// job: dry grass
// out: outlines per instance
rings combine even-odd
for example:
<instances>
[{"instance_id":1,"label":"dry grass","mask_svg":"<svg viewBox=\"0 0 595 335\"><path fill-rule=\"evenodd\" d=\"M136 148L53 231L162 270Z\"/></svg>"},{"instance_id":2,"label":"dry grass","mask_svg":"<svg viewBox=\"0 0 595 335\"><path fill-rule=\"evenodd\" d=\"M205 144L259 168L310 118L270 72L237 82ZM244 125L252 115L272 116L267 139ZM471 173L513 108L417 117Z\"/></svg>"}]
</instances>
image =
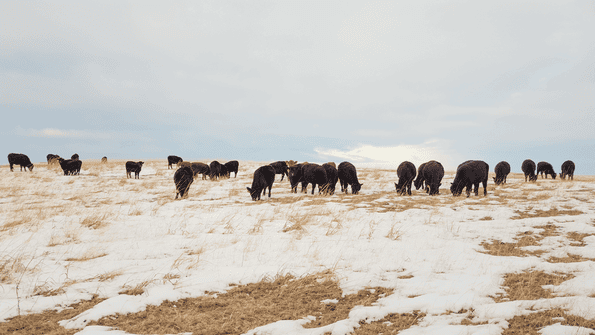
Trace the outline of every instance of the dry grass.
<instances>
[{"instance_id":1,"label":"dry grass","mask_svg":"<svg viewBox=\"0 0 595 335\"><path fill-rule=\"evenodd\" d=\"M548 224L546 225L533 227L544 230L537 235L536 235L528 231L518 233L514 239L518 242L510 242L506 243L498 240L492 240L490 243L486 242L482 242L481 245L486 251L479 251L481 252L495 256L514 256L518 257L535 256L539 256L545 252L541 250L530 251L521 249L521 248L529 246L540 246L539 242L548 236L555 236L559 235L557 231L558 227L552 224Z\"/></svg>"},{"instance_id":2,"label":"dry grass","mask_svg":"<svg viewBox=\"0 0 595 335\"><path fill-rule=\"evenodd\" d=\"M107 213L102 215L100 214L93 214L86 217L82 220L80 224L85 227L92 229L99 229L107 226L109 223L107 219L108 218L108 214Z\"/></svg>"},{"instance_id":3,"label":"dry grass","mask_svg":"<svg viewBox=\"0 0 595 335\"><path fill-rule=\"evenodd\" d=\"M23 335L41 334L48 335L71 335L77 332L78 330L64 328L58 324L59 321L69 319L93 307L106 299L100 299L95 296L90 300L84 301L71 305L59 312L49 310L42 313L17 316L9 319L5 322L0 322L0 334Z\"/></svg>"},{"instance_id":4,"label":"dry grass","mask_svg":"<svg viewBox=\"0 0 595 335\"><path fill-rule=\"evenodd\" d=\"M125 289L121 291L120 290L119 294L132 295L141 295L145 293L146 287L152 283L152 281L144 281L134 286L128 286L122 287Z\"/></svg>"},{"instance_id":5,"label":"dry grass","mask_svg":"<svg viewBox=\"0 0 595 335\"><path fill-rule=\"evenodd\" d=\"M595 234L584 233L570 232L568 233L567 234L567 238L571 240L575 241L575 243L571 243L572 246L586 246L586 243L584 242L584 238L590 236L594 236Z\"/></svg>"},{"instance_id":6,"label":"dry grass","mask_svg":"<svg viewBox=\"0 0 595 335\"><path fill-rule=\"evenodd\" d=\"M558 285L567 280L574 278L574 275L570 274L549 274L542 271L525 271L522 273L509 273L504 276L504 280L505 294L493 298L497 302L519 300L532 300L553 298L552 292L541 287L544 285Z\"/></svg>"},{"instance_id":7,"label":"dry grass","mask_svg":"<svg viewBox=\"0 0 595 335\"><path fill-rule=\"evenodd\" d=\"M595 329L595 320L587 320L581 317L567 314L563 309L555 308L555 309L533 312L527 315L519 315L507 320L509 324L508 328L501 333L505 335L523 334L528 335L540 335L539 330L546 326L552 325L558 323L569 326L582 327L589 329Z\"/></svg>"},{"instance_id":8,"label":"dry grass","mask_svg":"<svg viewBox=\"0 0 595 335\"><path fill-rule=\"evenodd\" d=\"M578 210L560 210L557 208L553 208L548 210L532 210L522 211L516 210L515 212L517 215L510 218L514 220L530 218L550 217L566 215L580 215L585 213Z\"/></svg>"},{"instance_id":9,"label":"dry grass","mask_svg":"<svg viewBox=\"0 0 595 335\"><path fill-rule=\"evenodd\" d=\"M554 263L571 263L587 261L595 261L595 258L585 258L579 255L571 254L569 254L565 257L561 257L561 258L557 257L553 257L553 256L548 259L547 258L547 262Z\"/></svg>"},{"instance_id":10,"label":"dry grass","mask_svg":"<svg viewBox=\"0 0 595 335\"><path fill-rule=\"evenodd\" d=\"M356 294L343 296L338 284L330 273L325 273L297 278L291 275L281 276L271 280L265 279L257 283L233 287L227 292L212 296L184 299L176 301L167 301L158 306L148 306L143 312L107 317L91 324L115 327L126 332L138 334L156 334L190 332L194 334L240 334L252 329L280 320L298 320L310 315L317 316L307 327L315 327L332 323L347 317L350 310L357 305L370 305L381 297L391 293L390 289L378 288L362 290ZM322 300L337 299L337 304L322 304Z\"/></svg>"},{"instance_id":11,"label":"dry grass","mask_svg":"<svg viewBox=\"0 0 595 335\"><path fill-rule=\"evenodd\" d=\"M74 257L65 259L65 261L74 262L82 262L87 261L98 258L103 257L107 255L107 253L102 252L93 248L92 248L79 257Z\"/></svg>"}]
</instances>

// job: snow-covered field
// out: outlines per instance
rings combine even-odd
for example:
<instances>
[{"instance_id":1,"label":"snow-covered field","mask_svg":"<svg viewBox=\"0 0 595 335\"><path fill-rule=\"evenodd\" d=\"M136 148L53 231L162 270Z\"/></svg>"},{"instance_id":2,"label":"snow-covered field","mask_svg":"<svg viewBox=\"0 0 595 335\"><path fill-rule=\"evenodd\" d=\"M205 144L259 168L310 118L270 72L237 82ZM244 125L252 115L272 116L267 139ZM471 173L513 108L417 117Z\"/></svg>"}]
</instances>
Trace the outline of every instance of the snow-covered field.
<instances>
[{"instance_id":1,"label":"snow-covered field","mask_svg":"<svg viewBox=\"0 0 595 335\"><path fill-rule=\"evenodd\" d=\"M535 183L526 183L520 174L510 174L507 185L496 188L490 179L487 196L455 197L447 190L454 175L447 171L439 195L432 198L419 190L410 197L396 195L394 184L397 180L395 170L360 168L358 174L363 185L361 195L337 194L330 196L290 193L289 182L277 176L270 199L253 202L245 188L251 184L253 171L264 163L241 161L238 177L216 181L195 179L185 200L175 200L174 177L165 160L145 162L139 180L127 179L123 160L106 164L84 160L80 176L63 176L61 170L38 162L33 172L11 172L3 165L0 176L0 321L7 323L12 317L56 310L93 297L108 298L87 311L59 322L63 327L84 334L124 334L128 332L90 323L103 317L142 311L149 305L201 296L211 292L224 292L233 287L291 274L298 279L310 274L331 273L346 296L370 287L385 287L393 291L368 306L355 306L345 318L316 328L303 328L315 315L295 320L280 320L248 331L252 334L347 334L392 313L424 313L401 334L500 334L508 328L515 316L528 316L560 308L570 315L590 320L595 319L595 178L577 175L574 181L540 179ZM543 334L595 334L584 326L567 324L567 316L536 328ZM544 296L519 295L517 291L537 285L544 289ZM507 290L515 279L518 284L515 293ZM544 285L539 279L550 278ZM328 305L337 301L322 301Z\"/></svg>"}]
</instances>

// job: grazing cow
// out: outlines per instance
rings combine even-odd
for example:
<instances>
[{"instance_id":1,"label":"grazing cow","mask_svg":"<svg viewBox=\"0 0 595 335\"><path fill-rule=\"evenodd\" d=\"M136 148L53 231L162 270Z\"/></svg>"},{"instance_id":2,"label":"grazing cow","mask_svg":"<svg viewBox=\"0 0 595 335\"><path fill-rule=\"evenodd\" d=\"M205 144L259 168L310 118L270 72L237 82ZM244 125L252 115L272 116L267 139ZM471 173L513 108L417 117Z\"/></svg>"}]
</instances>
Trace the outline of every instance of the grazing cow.
<instances>
[{"instance_id":1,"label":"grazing cow","mask_svg":"<svg viewBox=\"0 0 595 335\"><path fill-rule=\"evenodd\" d=\"M125 165L126 167L127 178L131 178L131 174L133 171L135 175L135 179L140 179L139 175L141 170L144 163L145 162L139 161L140 162L127 161Z\"/></svg>"},{"instance_id":2,"label":"grazing cow","mask_svg":"<svg viewBox=\"0 0 595 335\"><path fill-rule=\"evenodd\" d=\"M297 193L297 187L300 182L302 182L302 177L303 173L302 172L303 164L294 164L296 165L292 165L289 169L288 178L290 182L291 188L291 192L293 193Z\"/></svg>"},{"instance_id":3,"label":"grazing cow","mask_svg":"<svg viewBox=\"0 0 595 335\"><path fill-rule=\"evenodd\" d=\"M194 182L193 172L191 168L186 166L183 166L176 170L174 174L174 181L176 189L176 195L175 199L178 199L178 195L182 198L187 197L190 186Z\"/></svg>"},{"instance_id":4,"label":"grazing cow","mask_svg":"<svg viewBox=\"0 0 595 335\"><path fill-rule=\"evenodd\" d=\"M70 159L66 160L59 158L58 160L61 167L64 173L64 175L76 175L80 174L81 166L82 166L82 162L83 161Z\"/></svg>"},{"instance_id":5,"label":"grazing cow","mask_svg":"<svg viewBox=\"0 0 595 335\"><path fill-rule=\"evenodd\" d=\"M269 199L271 196L271 190L275 177L276 173L274 167L267 165L259 167L254 173L252 187L246 187L253 201L260 200L262 192L262 195L266 194L266 189L269 188Z\"/></svg>"},{"instance_id":6,"label":"grazing cow","mask_svg":"<svg viewBox=\"0 0 595 335\"><path fill-rule=\"evenodd\" d=\"M537 170L536 174L539 175L540 173L543 179L545 173L545 178L547 179L548 174L553 178L551 179L556 179L557 174L554 172L553 167L550 163L544 162L542 161L537 164Z\"/></svg>"},{"instance_id":7,"label":"grazing cow","mask_svg":"<svg viewBox=\"0 0 595 335\"><path fill-rule=\"evenodd\" d=\"M573 176L575 168L575 164L570 160L567 160L562 164L561 169L560 177L563 179L567 178L565 177L567 176L570 178L569 179L573 180Z\"/></svg>"},{"instance_id":8,"label":"grazing cow","mask_svg":"<svg viewBox=\"0 0 595 335\"><path fill-rule=\"evenodd\" d=\"M424 187L424 189L426 188L425 185L425 181L423 175L423 170L425 167L427 163L422 163L418 168L417 175L417 177L414 181L414 185L417 191L420 187Z\"/></svg>"},{"instance_id":9,"label":"grazing cow","mask_svg":"<svg viewBox=\"0 0 595 335\"><path fill-rule=\"evenodd\" d=\"M210 170L209 165L199 162L193 162L195 163L191 163L191 168L193 172L194 177L199 174L202 174L202 180L206 180L206 176L210 174Z\"/></svg>"},{"instance_id":10,"label":"grazing cow","mask_svg":"<svg viewBox=\"0 0 595 335\"><path fill-rule=\"evenodd\" d=\"M510 172L510 167L509 163L505 161L501 161L495 166L495 170L496 177L493 177L494 182L496 185L505 184L507 179L507 176Z\"/></svg>"},{"instance_id":11,"label":"grazing cow","mask_svg":"<svg viewBox=\"0 0 595 335\"><path fill-rule=\"evenodd\" d=\"M397 171L398 179L398 183L399 184L395 183L396 190L399 195L403 195L406 193L411 196L411 186L416 176L416 169L414 164L408 161L404 161L398 166Z\"/></svg>"},{"instance_id":12,"label":"grazing cow","mask_svg":"<svg viewBox=\"0 0 595 335\"><path fill-rule=\"evenodd\" d=\"M215 179L216 180L220 177L221 173L221 164L217 161L212 161L210 164L210 178L211 180Z\"/></svg>"},{"instance_id":13,"label":"grazing cow","mask_svg":"<svg viewBox=\"0 0 595 335\"><path fill-rule=\"evenodd\" d=\"M54 165L59 163L58 160L61 157L58 155L53 154L49 154L45 157L47 158L48 165Z\"/></svg>"},{"instance_id":14,"label":"grazing cow","mask_svg":"<svg viewBox=\"0 0 595 335\"><path fill-rule=\"evenodd\" d=\"M172 169L172 165L174 164L178 164L184 161L183 160L181 157L180 157L173 155L171 155L167 157L168 161L168 169Z\"/></svg>"},{"instance_id":15,"label":"grazing cow","mask_svg":"<svg viewBox=\"0 0 595 335\"><path fill-rule=\"evenodd\" d=\"M356 169L353 164L345 161L339 164L338 169L338 178L341 185L341 191L347 193L347 186L351 185L352 194L358 194L363 184L360 184L358 180L357 175Z\"/></svg>"},{"instance_id":16,"label":"grazing cow","mask_svg":"<svg viewBox=\"0 0 595 335\"><path fill-rule=\"evenodd\" d=\"M234 178L238 177L237 176L239 166L239 162L235 160L231 161L230 161L224 164L225 168L227 169L228 177L230 177L230 173L233 172L234 172Z\"/></svg>"},{"instance_id":17,"label":"grazing cow","mask_svg":"<svg viewBox=\"0 0 595 335\"><path fill-rule=\"evenodd\" d=\"M24 166L25 167L25 171L27 171L27 167L31 172L33 170L34 166L27 155L19 153L11 153L9 154L8 155L8 160L10 167L10 171L13 171L13 166L16 165L20 165L20 171L22 171Z\"/></svg>"},{"instance_id":18,"label":"grazing cow","mask_svg":"<svg viewBox=\"0 0 595 335\"><path fill-rule=\"evenodd\" d=\"M105 155L103 158L102 156L101 163L105 163L103 164L107 163L107 158Z\"/></svg>"},{"instance_id":19,"label":"grazing cow","mask_svg":"<svg viewBox=\"0 0 595 335\"><path fill-rule=\"evenodd\" d=\"M426 192L430 195L438 195L441 184L442 179L444 175L444 169L441 163L434 160L425 163L424 169L422 171L423 175L423 179L426 185Z\"/></svg>"},{"instance_id":20,"label":"grazing cow","mask_svg":"<svg viewBox=\"0 0 595 335\"><path fill-rule=\"evenodd\" d=\"M478 193L479 185L482 182L484 190L484 196L487 196L487 186L489 170L489 165L483 161L477 160L478 161L472 160L460 165L457 169L455 178L450 188L453 196L457 196L461 195L463 188L466 188L467 197L469 197L472 187L475 187L474 192L477 197Z\"/></svg>"},{"instance_id":21,"label":"grazing cow","mask_svg":"<svg viewBox=\"0 0 595 335\"><path fill-rule=\"evenodd\" d=\"M322 166L325 170L327 177L327 182L328 180L327 186L326 188L329 195L333 195L335 191L337 180L338 182L338 172L336 168L334 163L330 162L322 165ZM290 174L291 172L291 167L290 169ZM290 181L291 183L291 178Z\"/></svg>"},{"instance_id":22,"label":"grazing cow","mask_svg":"<svg viewBox=\"0 0 595 335\"><path fill-rule=\"evenodd\" d=\"M328 194L326 189L328 181L325 168L317 164L309 164L302 167L302 190L307 192L307 188L308 184L312 184L312 193L313 195L317 184L319 189L319 193Z\"/></svg>"},{"instance_id":23,"label":"grazing cow","mask_svg":"<svg viewBox=\"0 0 595 335\"><path fill-rule=\"evenodd\" d=\"M527 180L528 177L530 181L535 181L537 180L537 176L535 173L536 166L534 162L529 159L527 159L523 161L521 168L524 174L525 178L525 183Z\"/></svg>"},{"instance_id":24,"label":"grazing cow","mask_svg":"<svg viewBox=\"0 0 595 335\"><path fill-rule=\"evenodd\" d=\"M79 155L76 153L72 155L71 158L73 160L79 160Z\"/></svg>"},{"instance_id":25,"label":"grazing cow","mask_svg":"<svg viewBox=\"0 0 595 335\"><path fill-rule=\"evenodd\" d=\"M284 161L279 161L268 164L271 166L275 169L275 173L278 174L282 174L282 175L281 182L286 174L287 176L288 174L289 168L286 162Z\"/></svg>"}]
</instances>

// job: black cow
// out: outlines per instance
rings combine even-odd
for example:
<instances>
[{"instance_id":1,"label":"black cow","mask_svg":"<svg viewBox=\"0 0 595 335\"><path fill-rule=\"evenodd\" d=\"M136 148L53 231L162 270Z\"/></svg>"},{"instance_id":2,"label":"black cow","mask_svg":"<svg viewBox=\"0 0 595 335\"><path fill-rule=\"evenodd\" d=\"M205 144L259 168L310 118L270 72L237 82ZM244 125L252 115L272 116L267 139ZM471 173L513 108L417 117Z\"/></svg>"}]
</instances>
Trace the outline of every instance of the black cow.
<instances>
[{"instance_id":1,"label":"black cow","mask_svg":"<svg viewBox=\"0 0 595 335\"><path fill-rule=\"evenodd\" d=\"M527 180L528 177L530 181L535 181L537 180L537 176L535 173L536 166L534 162L529 159L527 159L523 161L521 168L524 174L525 178L525 183Z\"/></svg>"},{"instance_id":2,"label":"black cow","mask_svg":"<svg viewBox=\"0 0 595 335\"><path fill-rule=\"evenodd\" d=\"M414 164L408 161L404 161L399 165L397 169L398 183L399 184L395 183L396 190L399 195L403 195L406 193L411 196L411 186L416 176L416 169Z\"/></svg>"},{"instance_id":3,"label":"black cow","mask_svg":"<svg viewBox=\"0 0 595 335\"><path fill-rule=\"evenodd\" d=\"M302 190L307 192L307 188L308 184L312 184L312 193L313 195L317 184L319 189L319 193L327 194L327 189L326 191L328 181L325 168L317 164L309 164L302 167Z\"/></svg>"},{"instance_id":4,"label":"black cow","mask_svg":"<svg viewBox=\"0 0 595 335\"><path fill-rule=\"evenodd\" d=\"M557 174L554 172L552 164L542 161L537 164L537 170L536 174L539 175L540 173L543 179L545 173L545 178L547 179L548 174L553 178L551 179L556 179Z\"/></svg>"},{"instance_id":5,"label":"black cow","mask_svg":"<svg viewBox=\"0 0 595 335\"><path fill-rule=\"evenodd\" d=\"M172 169L172 165L175 164L179 164L177 163L183 162L183 159L180 157L173 155L171 155L167 157L168 161L168 169Z\"/></svg>"},{"instance_id":6,"label":"black cow","mask_svg":"<svg viewBox=\"0 0 595 335\"><path fill-rule=\"evenodd\" d=\"M221 164L220 167L219 178L229 178L229 172L224 164Z\"/></svg>"},{"instance_id":7,"label":"black cow","mask_svg":"<svg viewBox=\"0 0 595 335\"><path fill-rule=\"evenodd\" d=\"M187 197L189 189L194 180L194 174L191 168L186 166L184 166L176 170L174 174L174 181L176 189L176 195L175 200L179 196L182 198Z\"/></svg>"},{"instance_id":8,"label":"black cow","mask_svg":"<svg viewBox=\"0 0 595 335\"><path fill-rule=\"evenodd\" d=\"M289 168L288 178L290 182L291 188L291 192L296 193L297 193L297 187L300 182L302 182L302 177L303 173L302 172L303 164L295 164Z\"/></svg>"},{"instance_id":9,"label":"black cow","mask_svg":"<svg viewBox=\"0 0 595 335\"><path fill-rule=\"evenodd\" d=\"M259 167L254 173L252 187L246 187L253 201L254 200L260 200L262 192L262 195L266 194L266 188L270 189L269 190L269 199L271 196L271 190L275 177L276 173L274 167L267 165Z\"/></svg>"},{"instance_id":10,"label":"black cow","mask_svg":"<svg viewBox=\"0 0 595 335\"><path fill-rule=\"evenodd\" d=\"M562 164L561 169L560 177L563 179L567 178L565 177L567 176L570 178L569 179L573 180L573 176L575 168L575 164L571 160L567 160Z\"/></svg>"},{"instance_id":11,"label":"black cow","mask_svg":"<svg viewBox=\"0 0 595 335\"><path fill-rule=\"evenodd\" d=\"M53 165L58 164L58 159L61 157L58 155L52 154L48 154L46 157L48 165Z\"/></svg>"},{"instance_id":12,"label":"black cow","mask_svg":"<svg viewBox=\"0 0 595 335\"><path fill-rule=\"evenodd\" d=\"M127 178L131 178L131 174L133 171L135 175L135 179L140 179L139 175L141 170L144 163L145 162L139 161L140 162L127 161L125 165L126 167Z\"/></svg>"},{"instance_id":13,"label":"black cow","mask_svg":"<svg viewBox=\"0 0 595 335\"><path fill-rule=\"evenodd\" d=\"M423 178L426 184L426 192L430 195L435 195L439 194L439 187L440 189L442 179L444 175L444 169L441 163L434 160L424 163L426 164L422 172L423 174Z\"/></svg>"},{"instance_id":14,"label":"black cow","mask_svg":"<svg viewBox=\"0 0 595 335\"><path fill-rule=\"evenodd\" d=\"M425 167L427 163L422 163L418 168L417 174L417 178L414 181L414 185L417 191L420 187L424 187L424 189L426 188L424 184L425 182L424 176L423 174L423 170ZM427 193L427 188L426 191Z\"/></svg>"},{"instance_id":15,"label":"black cow","mask_svg":"<svg viewBox=\"0 0 595 335\"><path fill-rule=\"evenodd\" d=\"M486 162L478 160L472 160L460 165L457 169L455 178L450 188L453 196L457 196L461 195L463 188L466 188L467 197L469 197L472 187L474 187L474 192L477 197L478 193L479 185L482 182L484 190L484 196L487 196L487 186L489 170L489 166Z\"/></svg>"},{"instance_id":16,"label":"black cow","mask_svg":"<svg viewBox=\"0 0 595 335\"><path fill-rule=\"evenodd\" d=\"M206 180L206 176L210 174L210 170L209 165L199 162L193 162L195 163L191 163L191 168L193 172L194 178L198 174L202 174L202 180Z\"/></svg>"},{"instance_id":17,"label":"black cow","mask_svg":"<svg viewBox=\"0 0 595 335\"><path fill-rule=\"evenodd\" d=\"M337 180L338 182L338 172L333 162L329 162L322 165L322 166L325 170L327 178L327 186L326 188L329 195L333 195L335 191ZM291 167L290 169L290 174L291 172ZM290 181L291 183L291 178Z\"/></svg>"},{"instance_id":18,"label":"black cow","mask_svg":"<svg viewBox=\"0 0 595 335\"><path fill-rule=\"evenodd\" d=\"M210 178L211 180L219 178L221 174L221 164L217 161L212 161L209 166L210 168Z\"/></svg>"},{"instance_id":19,"label":"black cow","mask_svg":"<svg viewBox=\"0 0 595 335\"><path fill-rule=\"evenodd\" d=\"M103 158L102 156L101 163L107 163L107 158L105 155Z\"/></svg>"},{"instance_id":20,"label":"black cow","mask_svg":"<svg viewBox=\"0 0 595 335\"><path fill-rule=\"evenodd\" d=\"M507 176L510 172L511 171L509 163L505 161L501 161L495 166L495 170L496 177L493 177L494 182L496 185L505 184L507 179Z\"/></svg>"},{"instance_id":21,"label":"black cow","mask_svg":"<svg viewBox=\"0 0 595 335\"><path fill-rule=\"evenodd\" d=\"M354 165L348 162L341 162L338 167L338 178L341 185L341 191L347 193L347 186L351 185L352 194L358 194L363 184L360 184L358 180L357 175L356 169Z\"/></svg>"},{"instance_id":22,"label":"black cow","mask_svg":"<svg viewBox=\"0 0 595 335\"><path fill-rule=\"evenodd\" d=\"M229 178L232 171L233 173L234 171L234 178L238 177L237 176L239 166L239 162L235 160L227 162L223 165L226 167L228 175Z\"/></svg>"},{"instance_id":23,"label":"black cow","mask_svg":"<svg viewBox=\"0 0 595 335\"><path fill-rule=\"evenodd\" d=\"M24 166L25 167L25 171L27 171L27 167L31 172L33 170L34 166L27 155L19 153L11 153L9 154L8 155L8 160L10 167L10 171L13 171L13 166L16 165L20 165L20 171L22 171Z\"/></svg>"},{"instance_id":24,"label":"black cow","mask_svg":"<svg viewBox=\"0 0 595 335\"><path fill-rule=\"evenodd\" d=\"M275 169L275 173L277 174L281 174L282 175L281 182L286 174L287 175L288 175L289 169L286 162L284 161L279 161L268 164L271 166Z\"/></svg>"},{"instance_id":25,"label":"black cow","mask_svg":"<svg viewBox=\"0 0 595 335\"><path fill-rule=\"evenodd\" d=\"M79 160L79 155L76 153L72 155L71 158L73 160Z\"/></svg>"},{"instance_id":26,"label":"black cow","mask_svg":"<svg viewBox=\"0 0 595 335\"><path fill-rule=\"evenodd\" d=\"M76 175L80 174L81 166L82 166L82 162L83 161L70 159L66 160L59 158L58 160L61 167L64 173L64 175Z\"/></svg>"}]
</instances>

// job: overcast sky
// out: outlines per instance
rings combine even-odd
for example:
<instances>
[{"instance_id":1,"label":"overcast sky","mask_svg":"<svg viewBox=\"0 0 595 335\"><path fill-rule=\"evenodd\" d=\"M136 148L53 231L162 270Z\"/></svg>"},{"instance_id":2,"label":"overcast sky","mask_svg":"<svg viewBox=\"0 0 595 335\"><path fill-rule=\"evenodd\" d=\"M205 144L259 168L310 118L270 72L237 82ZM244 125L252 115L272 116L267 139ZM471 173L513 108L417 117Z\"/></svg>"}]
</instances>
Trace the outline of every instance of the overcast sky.
<instances>
[{"instance_id":1,"label":"overcast sky","mask_svg":"<svg viewBox=\"0 0 595 335\"><path fill-rule=\"evenodd\" d=\"M451 169L467 159L483 159L493 168L501 159L509 162L516 173L525 158L550 162L558 173L562 162L570 158L577 164L577 174L595 174L595 5L593 1L316 1L41 1L6 1L0 1L0 110L2 114L0 147L4 153L17 152L27 153L34 162L44 161L48 152L68 157L76 151L83 159L100 158L136 159L164 158L173 153L189 160L247 160L350 161L358 165L375 165L393 168L406 159L417 164L435 158Z\"/></svg>"}]
</instances>

